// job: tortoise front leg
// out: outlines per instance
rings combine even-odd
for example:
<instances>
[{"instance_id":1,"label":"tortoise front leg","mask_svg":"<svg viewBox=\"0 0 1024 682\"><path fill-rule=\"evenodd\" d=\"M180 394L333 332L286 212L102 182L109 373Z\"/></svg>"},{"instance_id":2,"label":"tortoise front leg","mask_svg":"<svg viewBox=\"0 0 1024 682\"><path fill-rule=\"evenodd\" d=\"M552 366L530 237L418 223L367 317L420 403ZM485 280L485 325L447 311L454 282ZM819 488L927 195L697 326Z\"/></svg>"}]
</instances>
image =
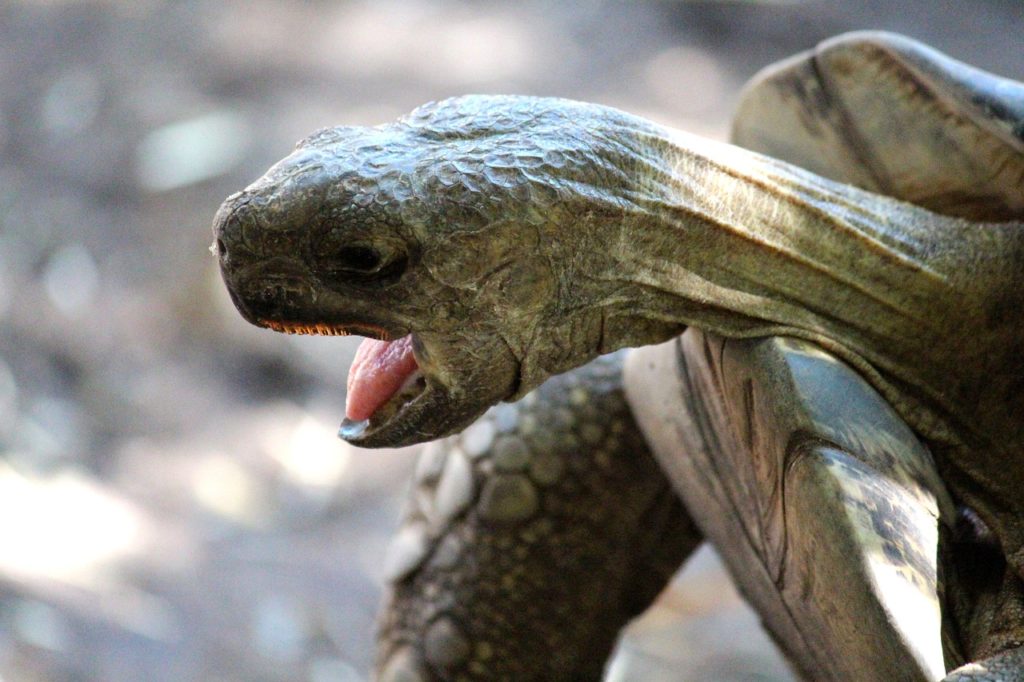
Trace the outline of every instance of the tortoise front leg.
<instances>
[{"instance_id":1,"label":"tortoise front leg","mask_svg":"<svg viewBox=\"0 0 1024 682\"><path fill-rule=\"evenodd\" d=\"M420 460L405 517L386 564L393 585L380 622L378 667L380 680L598 680L622 625L648 605L702 539L668 482L651 456L621 393L621 357L610 357L550 381L519 403L498 406L460 435L428 446Z\"/></svg>"},{"instance_id":2,"label":"tortoise front leg","mask_svg":"<svg viewBox=\"0 0 1024 682\"><path fill-rule=\"evenodd\" d=\"M634 351L626 365L626 391L653 448L706 537L715 545L739 587L800 674L809 680L938 680L945 674L938 552L940 527L953 516L952 507L927 450L878 393L847 366L813 344L793 339L726 340L691 329L678 342Z\"/></svg>"}]
</instances>

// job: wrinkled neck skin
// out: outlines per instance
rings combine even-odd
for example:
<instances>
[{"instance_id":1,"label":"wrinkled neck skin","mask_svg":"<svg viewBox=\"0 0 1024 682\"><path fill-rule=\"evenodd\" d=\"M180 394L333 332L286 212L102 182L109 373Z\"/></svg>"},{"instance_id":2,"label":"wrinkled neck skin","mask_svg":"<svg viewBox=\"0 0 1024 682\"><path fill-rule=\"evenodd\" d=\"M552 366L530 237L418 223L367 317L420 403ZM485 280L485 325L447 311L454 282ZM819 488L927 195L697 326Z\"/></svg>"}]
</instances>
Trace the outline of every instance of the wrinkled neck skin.
<instances>
[{"instance_id":1,"label":"wrinkled neck skin","mask_svg":"<svg viewBox=\"0 0 1024 682\"><path fill-rule=\"evenodd\" d=\"M565 370L599 353L666 340L691 325L730 337L790 335L817 343L858 368L926 439L953 443L961 429L1003 434L1020 442L1019 420L1007 411L1013 387L1001 382L1007 367L1020 366L1022 294L1020 224L979 224L934 214L920 208L823 179L787 164L731 146L652 126L607 135L616 142L606 153L634 182L619 189L591 188L575 219L573 238L559 248L559 235L550 235L556 258L570 264L562 282L559 318L551 323L557 342L535 346L523 360L524 386L536 384L530 377Z\"/></svg>"},{"instance_id":2,"label":"wrinkled neck skin","mask_svg":"<svg viewBox=\"0 0 1024 682\"><path fill-rule=\"evenodd\" d=\"M577 334L577 342L563 340L561 346L586 348L590 355L669 339L690 324L729 337L788 335L812 341L854 366L931 446L942 476L956 499L978 511L1000 539L1011 563L1024 576L1024 533L1020 495L1024 476L1015 465L1024 446L1024 228L1021 223L980 223L937 215L921 208L830 181L768 157L671 131L646 129L616 136L629 142L625 171L636 181L591 203L590 210L580 210L565 294L569 333Z\"/></svg>"}]
</instances>

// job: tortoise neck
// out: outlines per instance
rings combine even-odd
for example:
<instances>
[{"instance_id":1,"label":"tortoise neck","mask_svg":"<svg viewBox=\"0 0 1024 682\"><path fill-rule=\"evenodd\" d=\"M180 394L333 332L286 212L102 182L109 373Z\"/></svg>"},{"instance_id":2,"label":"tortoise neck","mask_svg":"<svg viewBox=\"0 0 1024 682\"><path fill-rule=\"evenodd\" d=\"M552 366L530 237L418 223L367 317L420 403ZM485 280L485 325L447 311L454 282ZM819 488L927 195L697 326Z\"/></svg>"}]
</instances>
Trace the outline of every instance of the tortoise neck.
<instances>
[{"instance_id":1,"label":"tortoise neck","mask_svg":"<svg viewBox=\"0 0 1024 682\"><path fill-rule=\"evenodd\" d=\"M638 316L697 326L726 335L774 334L785 327L831 337L858 347L855 337L900 335L911 329L916 336L947 321L936 314L938 305L955 297L956 285L942 256L951 252L946 243L957 238L959 220L939 216L907 204L835 183L790 165L731 146L673 133L671 137L646 137L647 158L652 158L623 202L628 208L624 220L604 223L602 241L609 246L606 274L611 302L622 300L621 284L633 286L632 304Z\"/></svg>"},{"instance_id":2,"label":"tortoise neck","mask_svg":"<svg viewBox=\"0 0 1024 682\"><path fill-rule=\"evenodd\" d=\"M993 240L997 227L941 216L915 206L827 180L791 165L758 154L674 132L656 135L645 132L636 136L637 182L616 198L625 214L599 223L594 244L603 267L595 268L593 300L603 308L601 351L665 340L689 324L728 337L787 335L811 340L844 358L867 374L894 380L884 392L891 400L916 394L923 402L954 410L961 397L950 392L951 373L970 372L975 360L962 356L969 335L986 317L991 292L1006 289L1006 264L993 264L980 273L970 254L1000 252L977 240Z\"/></svg>"}]
</instances>

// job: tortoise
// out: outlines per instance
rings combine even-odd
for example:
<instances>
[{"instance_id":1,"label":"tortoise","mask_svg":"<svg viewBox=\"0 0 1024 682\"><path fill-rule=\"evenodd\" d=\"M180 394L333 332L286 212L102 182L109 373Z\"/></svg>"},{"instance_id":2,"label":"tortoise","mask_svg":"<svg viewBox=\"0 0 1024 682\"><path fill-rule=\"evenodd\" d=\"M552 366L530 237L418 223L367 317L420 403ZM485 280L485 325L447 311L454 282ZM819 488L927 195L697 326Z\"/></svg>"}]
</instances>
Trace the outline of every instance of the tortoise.
<instances>
[{"instance_id":1,"label":"tortoise","mask_svg":"<svg viewBox=\"0 0 1024 682\"><path fill-rule=\"evenodd\" d=\"M380 620L379 679L598 679L622 625L646 607L695 548L708 539L798 675L812 680L1024 680L1024 401L1024 85L974 69L903 36L865 32L839 36L763 71L745 88L729 144L707 141L607 107L555 98L476 95L426 104L393 124L320 130L218 210L213 248L233 302L247 321L279 332L366 335L352 366L342 438L367 448L429 442L418 463L405 518L385 563L392 589Z\"/></svg>"}]
</instances>

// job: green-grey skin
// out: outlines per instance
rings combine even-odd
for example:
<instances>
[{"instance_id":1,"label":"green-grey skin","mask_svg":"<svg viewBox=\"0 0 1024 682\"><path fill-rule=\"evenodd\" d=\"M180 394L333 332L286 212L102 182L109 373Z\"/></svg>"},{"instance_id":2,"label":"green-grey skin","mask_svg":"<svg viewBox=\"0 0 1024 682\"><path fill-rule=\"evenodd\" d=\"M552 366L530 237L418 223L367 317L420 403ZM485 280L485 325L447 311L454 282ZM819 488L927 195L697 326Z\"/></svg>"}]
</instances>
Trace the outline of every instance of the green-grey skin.
<instances>
[{"instance_id":1,"label":"green-grey skin","mask_svg":"<svg viewBox=\"0 0 1024 682\"><path fill-rule=\"evenodd\" d=\"M687 361L651 377L651 395L675 392L683 423L720 408L722 419L706 419L712 438L756 459L755 439L743 444L756 394L788 407L763 421L767 433L779 435L801 423L822 440L808 459L804 500L838 489L836 511L856 520L835 532L858 553L878 539L914 538L896 556L943 605L941 643L947 667L992 655L981 667L951 674L951 679L1018 679L1022 622L1020 577L1024 571L1020 452L1024 437L1019 390L1024 380L1024 86L971 69L905 39L878 33L839 38L766 73L749 89L737 118L734 140L828 175L732 146L701 140L606 107L554 99L470 96L428 105L391 125L323 130L221 207L215 222L217 253L233 300L247 320L281 330L333 333L348 330L392 339L411 332L423 380L391 401L367 423L343 423L342 436L366 447L409 444L458 432L496 402L521 398L547 379L619 348L658 343L694 327L746 360L732 366L712 357L691 375L704 378L706 399L685 387ZM384 623L384 677L500 678L498 665L522 665L515 679L593 678L611 640L595 631L544 649L520 643L504 655L486 638L500 617L473 619L473 612L564 594L543 580L509 581L508 598L478 599L493 577L513 569L541 577L519 532L522 520L571 519L548 510L563 494L540 494L543 482L522 473L546 452L570 463L594 445L563 449L530 442L520 471L500 471L496 438L453 495L435 493L449 511L431 532L409 533L395 563L396 594ZM912 429L878 460L870 429L844 442L844 416L819 417L815 405L842 401L814 381L776 382L780 369L818 353L826 358L817 377L843 366L865 386L865 404L885 407ZM700 458L701 438L667 455L655 406L644 406L633 384L628 397L655 455L700 528L721 549L730 541L692 501L701 494L678 471L709 474L709 485L736 486L743 476ZM801 674L816 679L858 676L858 662L823 670L806 635L815 610L791 614L797 628L772 620L768 591L787 596L777 575L759 592L741 564L729 567ZM488 486L508 485L510 474L521 484L502 509L532 508L511 530L487 518ZM701 537L681 510L659 528L680 528L660 565L683 559ZM599 523L583 556L607 556L628 541ZM587 504L629 483L616 476L564 497ZM430 573L446 542L457 544L467 570ZM929 657L896 626L891 662ZM574 426L547 425L552 439L604 418L565 410ZM889 525L865 539L860 519L905 517L911 526ZM817 546L802 556L833 568L849 558ZM916 497L895 511L885 508L892 480ZM753 498L770 499L782 480L754 476ZM787 524L782 546L799 548L812 534ZM756 519L731 495L723 507L749 527ZM598 613L617 627L642 603ZM564 631L542 611L532 614L539 633ZM819 647L871 634L837 629ZM732 395L722 386L746 373L751 388ZM933 655L908 680L938 675ZM792 469L790 443L776 448L785 473ZM581 568L550 578L563 586L587 573ZM960 505L967 531L956 531L951 504ZM434 610L430 620L410 618L411 605ZM774 550L767 541L751 550L764 563ZM763 352L743 345L782 338ZM475 594L480 605L471 613L458 608ZM636 438L621 452L647 454ZM611 592L626 596L621 570ZM545 668L559 651L569 664ZM868 462L868 478L851 461Z\"/></svg>"}]
</instances>

